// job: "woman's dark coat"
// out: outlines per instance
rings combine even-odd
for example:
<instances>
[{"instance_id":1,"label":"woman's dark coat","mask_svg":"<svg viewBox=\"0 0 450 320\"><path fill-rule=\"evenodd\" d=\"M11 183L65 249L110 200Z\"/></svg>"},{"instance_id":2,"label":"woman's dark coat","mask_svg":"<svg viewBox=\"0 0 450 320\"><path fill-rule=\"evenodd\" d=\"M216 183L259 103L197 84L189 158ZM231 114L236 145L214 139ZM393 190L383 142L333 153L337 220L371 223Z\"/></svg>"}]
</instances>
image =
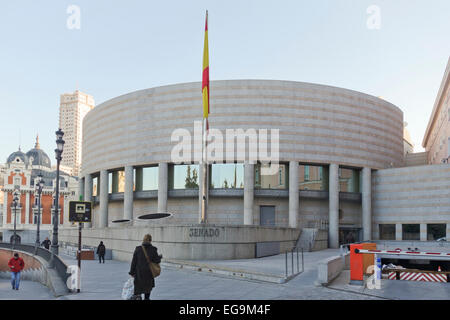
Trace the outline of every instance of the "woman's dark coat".
<instances>
[{"instance_id":1,"label":"woman's dark coat","mask_svg":"<svg viewBox=\"0 0 450 320\"><path fill-rule=\"evenodd\" d=\"M101 256L105 255L106 249L105 245L103 244L99 244L99 245L97 249L97 254Z\"/></svg>"},{"instance_id":2,"label":"woman's dark coat","mask_svg":"<svg viewBox=\"0 0 450 320\"><path fill-rule=\"evenodd\" d=\"M129 274L134 276L134 288L135 294L149 293L155 285L154 284L154 279L152 274L147 260L142 249L145 248L145 249L151 262L160 263L161 259L157 252L157 248L153 246L149 243L143 243L143 245L136 247L134 252L130 270Z\"/></svg>"}]
</instances>

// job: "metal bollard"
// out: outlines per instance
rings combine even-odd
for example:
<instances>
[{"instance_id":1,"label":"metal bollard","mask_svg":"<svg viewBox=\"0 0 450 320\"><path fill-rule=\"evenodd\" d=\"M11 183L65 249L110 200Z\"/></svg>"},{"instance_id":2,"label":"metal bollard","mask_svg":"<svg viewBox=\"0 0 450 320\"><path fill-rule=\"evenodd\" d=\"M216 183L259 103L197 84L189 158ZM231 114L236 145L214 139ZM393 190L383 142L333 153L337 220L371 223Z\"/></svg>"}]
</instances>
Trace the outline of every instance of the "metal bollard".
<instances>
[{"instance_id":1,"label":"metal bollard","mask_svg":"<svg viewBox=\"0 0 450 320\"><path fill-rule=\"evenodd\" d=\"M291 251L291 265L292 269L291 267L292 273L293 275L294 273L294 268L293 255L294 247Z\"/></svg>"},{"instance_id":2,"label":"metal bollard","mask_svg":"<svg viewBox=\"0 0 450 320\"><path fill-rule=\"evenodd\" d=\"M304 259L303 250L303 246L302 248L301 254L302 256L302 272L304 272Z\"/></svg>"},{"instance_id":3,"label":"metal bollard","mask_svg":"<svg viewBox=\"0 0 450 320\"><path fill-rule=\"evenodd\" d=\"M287 279L288 270L287 269L287 251L285 251L285 273Z\"/></svg>"}]
</instances>

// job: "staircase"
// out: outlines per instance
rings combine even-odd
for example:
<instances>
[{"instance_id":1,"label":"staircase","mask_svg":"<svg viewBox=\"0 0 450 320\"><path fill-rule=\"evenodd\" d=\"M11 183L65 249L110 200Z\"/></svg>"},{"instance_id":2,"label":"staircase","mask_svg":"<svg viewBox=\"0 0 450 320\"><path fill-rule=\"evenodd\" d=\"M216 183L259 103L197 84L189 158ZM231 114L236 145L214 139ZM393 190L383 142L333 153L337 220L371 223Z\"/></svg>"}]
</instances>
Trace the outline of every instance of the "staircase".
<instances>
[{"instance_id":1,"label":"staircase","mask_svg":"<svg viewBox=\"0 0 450 320\"><path fill-rule=\"evenodd\" d=\"M303 250L308 252L322 250L328 248L328 232L325 230L317 228L303 228L299 237L296 244L299 248L303 248Z\"/></svg>"}]
</instances>

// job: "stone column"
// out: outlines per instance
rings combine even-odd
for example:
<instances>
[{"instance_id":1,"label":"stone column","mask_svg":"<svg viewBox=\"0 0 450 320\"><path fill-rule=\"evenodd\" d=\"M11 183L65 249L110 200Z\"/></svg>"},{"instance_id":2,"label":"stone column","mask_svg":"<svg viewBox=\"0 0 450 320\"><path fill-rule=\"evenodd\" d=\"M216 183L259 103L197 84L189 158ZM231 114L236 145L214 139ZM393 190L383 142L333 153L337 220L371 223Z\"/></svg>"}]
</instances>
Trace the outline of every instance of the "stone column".
<instances>
[{"instance_id":1,"label":"stone column","mask_svg":"<svg viewBox=\"0 0 450 320\"><path fill-rule=\"evenodd\" d=\"M299 202L299 163L296 161L290 161L289 164L289 227L294 228L298 228L298 224Z\"/></svg>"},{"instance_id":2,"label":"stone column","mask_svg":"<svg viewBox=\"0 0 450 320\"><path fill-rule=\"evenodd\" d=\"M330 164L329 171L329 248L339 248L339 171L338 173L339 166L336 164Z\"/></svg>"},{"instance_id":3,"label":"stone column","mask_svg":"<svg viewBox=\"0 0 450 320\"><path fill-rule=\"evenodd\" d=\"M93 182L92 176L91 174L87 174L84 179L84 195L83 200L85 201L92 202ZM83 223L83 227L86 228L90 228L92 227L92 223ZM91 219L94 219L93 208L93 203L92 206Z\"/></svg>"},{"instance_id":4,"label":"stone column","mask_svg":"<svg viewBox=\"0 0 450 320\"><path fill-rule=\"evenodd\" d=\"M7 222L7 206L8 192L4 192L3 207L3 226L6 226Z\"/></svg>"},{"instance_id":5,"label":"stone column","mask_svg":"<svg viewBox=\"0 0 450 320\"><path fill-rule=\"evenodd\" d=\"M103 169L100 173L100 190L99 197L100 203L99 208L100 206L99 223L99 228L104 228L108 227L108 193L109 189L108 178L108 171Z\"/></svg>"},{"instance_id":6,"label":"stone column","mask_svg":"<svg viewBox=\"0 0 450 320\"><path fill-rule=\"evenodd\" d=\"M253 215L254 193L254 164L245 163L244 166L244 225L253 225Z\"/></svg>"},{"instance_id":7,"label":"stone column","mask_svg":"<svg viewBox=\"0 0 450 320\"><path fill-rule=\"evenodd\" d=\"M168 163L159 163L158 174L158 212L163 213L167 212L168 189Z\"/></svg>"},{"instance_id":8,"label":"stone column","mask_svg":"<svg viewBox=\"0 0 450 320\"><path fill-rule=\"evenodd\" d=\"M427 224L421 223L420 226L420 241L427 241Z\"/></svg>"},{"instance_id":9,"label":"stone column","mask_svg":"<svg viewBox=\"0 0 450 320\"><path fill-rule=\"evenodd\" d=\"M362 169L362 218L363 236L363 240L372 240L372 224L371 201L371 169L366 167Z\"/></svg>"},{"instance_id":10,"label":"stone column","mask_svg":"<svg viewBox=\"0 0 450 320\"><path fill-rule=\"evenodd\" d=\"M396 226L396 238L395 240L401 241L402 239L402 224L397 223Z\"/></svg>"},{"instance_id":11,"label":"stone column","mask_svg":"<svg viewBox=\"0 0 450 320\"><path fill-rule=\"evenodd\" d=\"M131 221L133 218L133 188L134 180L133 182L134 174L134 170L133 166L126 166L125 169L125 177L124 198L124 210L123 219L127 219Z\"/></svg>"},{"instance_id":12,"label":"stone column","mask_svg":"<svg viewBox=\"0 0 450 320\"><path fill-rule=\"evenodd\" d=\"M26 192L26 196L25 213L25 224L29 224L29 220L30 206L30 193L28 192Z\"/></svg>"}]
</instances>

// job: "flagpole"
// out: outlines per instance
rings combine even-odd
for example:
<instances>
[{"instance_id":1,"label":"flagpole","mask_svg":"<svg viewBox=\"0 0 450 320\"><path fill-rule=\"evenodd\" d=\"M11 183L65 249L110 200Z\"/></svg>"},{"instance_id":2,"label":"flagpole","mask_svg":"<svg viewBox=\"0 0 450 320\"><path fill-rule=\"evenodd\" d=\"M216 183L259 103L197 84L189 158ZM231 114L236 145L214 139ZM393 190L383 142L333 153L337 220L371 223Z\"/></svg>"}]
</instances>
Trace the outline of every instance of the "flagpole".
<instances>
[{"instance_id":1,"label":"flagpole","mask_svg":"<svg viewBox=\"0 0 450 320\"><path fill-rule=\"evenodd\" d=\"M207 211L207 185L208 177L207 148L207 140L206 119L203 119L202 128L202 163L201 167L202 173L202 179L201 184L202 184L201 207L201 223L206 223Z\"/></svg>"},{"instance_id":2,"label":"flagpole","mask_svg":"<svg viewBox=\"0 0 450 320\"><path fill-rule=\"evenodd\" d=\"M207 223L207 217L208 179L207 145L207 136L209 127L208 123L209 107L209 73L208 40L208 11L206 11L205 30L204 48L203 57L202 91L203 105L202 137L202 158L199 169L201 170L201 176L202 178L200 182L201 190L199 190L200 196L200 219L200 223Z\"/></svg>"}]
</instances>

